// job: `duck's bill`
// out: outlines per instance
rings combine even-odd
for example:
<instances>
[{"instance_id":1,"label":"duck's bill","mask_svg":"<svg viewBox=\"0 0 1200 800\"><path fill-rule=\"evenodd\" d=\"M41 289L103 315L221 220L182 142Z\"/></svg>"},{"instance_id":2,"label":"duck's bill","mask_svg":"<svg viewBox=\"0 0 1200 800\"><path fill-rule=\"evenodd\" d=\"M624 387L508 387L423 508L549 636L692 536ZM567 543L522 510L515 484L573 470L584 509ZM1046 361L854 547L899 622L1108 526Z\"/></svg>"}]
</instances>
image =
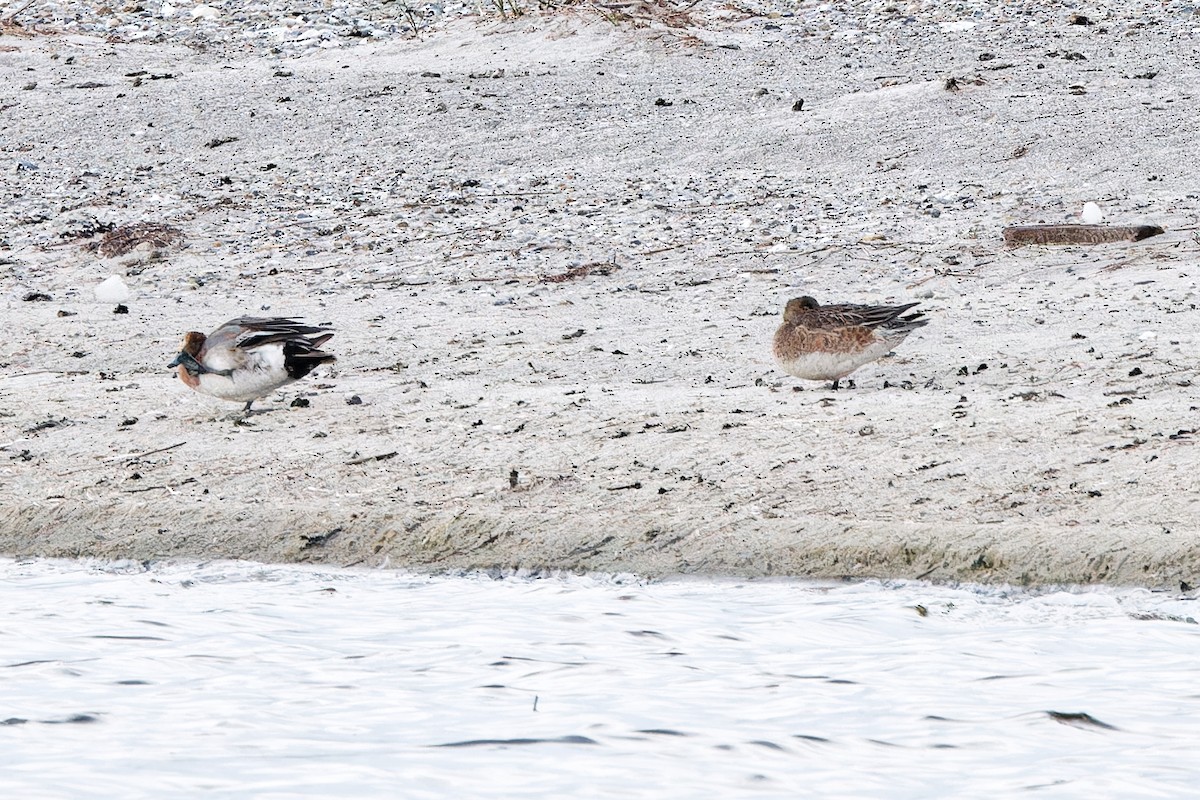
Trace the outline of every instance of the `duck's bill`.
<instances>
[{"instance_id":1,"label":"duck's bill","mask_svg":"<svg viewBox=\"0 0 1200 800\"><path fill-rule=\"evenodd\" d=\"M181 351L177 355L167 366L171 368L179 366L184 366L189 372L196 373L203 373L203 368L195 358L186 352Z\"/></svg>"}]
</instances>

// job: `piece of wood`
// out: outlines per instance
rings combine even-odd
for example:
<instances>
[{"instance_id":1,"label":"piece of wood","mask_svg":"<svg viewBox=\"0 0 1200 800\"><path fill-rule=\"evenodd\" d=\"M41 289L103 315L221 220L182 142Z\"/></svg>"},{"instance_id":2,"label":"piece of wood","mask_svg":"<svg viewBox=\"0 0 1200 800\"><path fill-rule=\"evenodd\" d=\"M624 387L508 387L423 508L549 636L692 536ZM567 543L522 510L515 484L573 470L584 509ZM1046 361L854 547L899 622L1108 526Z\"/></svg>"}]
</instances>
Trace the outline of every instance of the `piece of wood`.
<instances>
[{"instance_id":1,"label":"piece of wood","mask_svg":"<svg viewBox=\"0 0 1200 800\"><path fill-rule=\"evenodd\" d=\"M1046 224L1040 225L1009 226L1003 230L1004 241L1010 246L1040 245L1103 244L1124 241L1138 241L1164 233L1163 227L1148 225L1097 225L1075 224Z\"/></svg>"},{"instance_id":2,"label":"piece of wood","mask_svg":"<svg viewBox=\"0 0 1200 800\"><path fill-rule=\"evenodd\" d=\"M344 463L347 465L359 465L374 461L384 461L392 458L397 455L397 451L391 451L385 453L363 457L353 459Z\"/></svg>"},{"instance_id":3,"label":"piece of wood","mask_svg":"<svg viewBox=\"0 0 1200 800\"><path fill-rule=\"evenodd\" d=\"M154 449L147 451L116 456L105 459L105 463L120 461L130 461L146 457L147 456L161 453L172 450L188 443L185 440L171 445Z\"/></svg>"}]
</instances>

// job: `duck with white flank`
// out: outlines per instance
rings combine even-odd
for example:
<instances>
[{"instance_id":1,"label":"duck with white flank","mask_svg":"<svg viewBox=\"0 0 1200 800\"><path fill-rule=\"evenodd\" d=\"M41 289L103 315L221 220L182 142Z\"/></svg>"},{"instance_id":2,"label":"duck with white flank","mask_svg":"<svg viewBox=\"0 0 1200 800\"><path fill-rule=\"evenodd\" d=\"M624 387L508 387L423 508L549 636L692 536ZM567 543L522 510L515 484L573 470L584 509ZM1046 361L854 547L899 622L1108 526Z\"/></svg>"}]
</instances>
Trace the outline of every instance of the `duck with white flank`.
<instances>
[{"instance_id":1,"label":"duck with white flank","mask_svg":"<svg viewBox=\"0 0 1200 800\"><path fill-rule=\"evenodd\" d=\"M334 335L328 328L310 326L289 318L267 318L241 317L225 323L208 335L193 331L185 335L181 350L169 366L176 367L182 381L197 392L227 400L245 402L244 412L249 415L253 401L305 376L321 364L334 361L336 357L318 349Z\"/></svg>"},{"instance_id":2,"label":"duck with white flank","mask_svg":"<svg viewBox=\"0 0 1200 800\"><path fill-rule=\"evenodd\" d=\"M877 306L846 304L821 306L813 297L806 296L792 299L786 305L783 322L774 335L773 353L783 371L796 377L811 380L833 380L832 389L838 390L840 380L861 366L882 357L903 341L910 333L928 322L920 312L904 316L904 312L918 304L914 303L892 306Z\"/></svg>"}]
</instances>

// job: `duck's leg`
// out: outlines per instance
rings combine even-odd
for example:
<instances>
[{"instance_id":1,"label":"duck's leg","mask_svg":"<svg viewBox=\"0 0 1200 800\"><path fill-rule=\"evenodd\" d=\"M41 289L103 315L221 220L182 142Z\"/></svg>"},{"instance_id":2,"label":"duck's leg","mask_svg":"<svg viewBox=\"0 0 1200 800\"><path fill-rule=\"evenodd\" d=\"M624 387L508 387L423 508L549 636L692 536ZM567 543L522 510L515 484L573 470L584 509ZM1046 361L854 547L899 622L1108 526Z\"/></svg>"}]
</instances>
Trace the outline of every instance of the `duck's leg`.
<instances>
[{"instance_id":1,"label":"duck's leg","mask_svg":"<svg viewBox=\"0 0 1200 800\"><path fill-rule=\"evenodd\" d=\"M848 385L850 389L857 389L856 384L854 380L853 379L849 379L848 381Z\"/></svg>"},{"instance_id":2,"label":"duck's leg","mask_svg":"<svg viewBox=\"0 0 1200 800\"><path fill-rule=\"evenodd\" d=\"M246 402L243 411L243 415L248 417L254 413L251 407L254 399Z\"/></svg>"},{"instance_id":3,"label":"duck's leg","mask_svg":"<svg viewBox=\"0 0 1200 800\"><path fill-rule=\"evenodd\" d=\"M835 391L839 390L839 379L834 379L832 383L832 390Z\"/></svg>"}]
</instances>

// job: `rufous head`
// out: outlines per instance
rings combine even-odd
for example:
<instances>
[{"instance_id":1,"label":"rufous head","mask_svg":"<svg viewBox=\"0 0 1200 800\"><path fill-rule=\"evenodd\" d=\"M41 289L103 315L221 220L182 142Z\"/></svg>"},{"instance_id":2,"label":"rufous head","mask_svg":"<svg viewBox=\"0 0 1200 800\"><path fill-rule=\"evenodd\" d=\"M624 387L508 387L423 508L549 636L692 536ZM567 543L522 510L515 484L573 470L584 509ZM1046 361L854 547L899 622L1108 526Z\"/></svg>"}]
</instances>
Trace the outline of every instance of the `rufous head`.
<instances>
[{"instance_id":1,"label":"rufous head","mask_svg":"<svg viewBox=\"0 0 1200 800\"><path fill-rule=\"evenodd\" d=\"M181 351L195 357L197 357L206 340L205 334L194 331L190 331L185 334L181 347Z\"/></svg>"},{"instance_id":2,"label":"rufous head","mask_svg":"<svg viewBox=\"0 0 1200 800\"><path fill-rule=\"evenodd\" d=\"M167 365L177 369L180 378L188 385L194 388L199 384L198 376L205 371L197 359L206 339L203 333L193 331L185 334L180 350L174 359Z\"/></svg>"}]
</instances>

